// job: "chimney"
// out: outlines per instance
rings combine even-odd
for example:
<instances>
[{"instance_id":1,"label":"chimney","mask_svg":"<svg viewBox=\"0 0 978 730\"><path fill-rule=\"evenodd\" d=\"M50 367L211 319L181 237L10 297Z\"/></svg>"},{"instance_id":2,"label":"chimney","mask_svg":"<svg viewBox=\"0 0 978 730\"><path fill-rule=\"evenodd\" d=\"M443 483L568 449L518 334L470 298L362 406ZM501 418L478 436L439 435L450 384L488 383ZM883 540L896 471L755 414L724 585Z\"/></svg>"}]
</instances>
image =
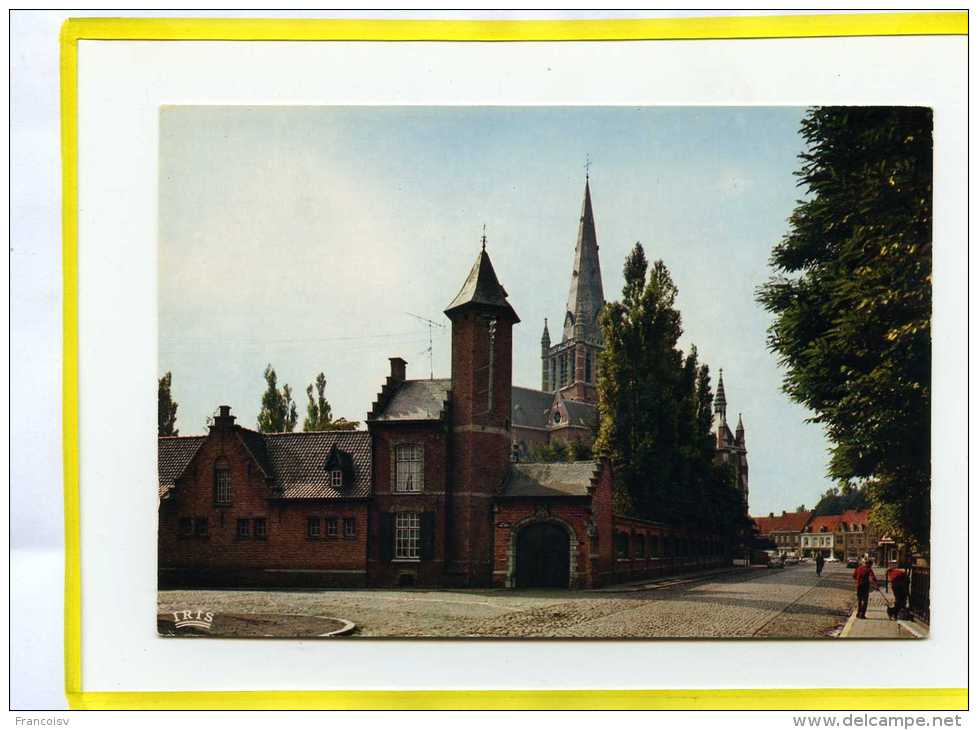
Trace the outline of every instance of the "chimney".
<instances>
[{"instance_id":1,"label":"chimney","mask_svg":"<svg viewBox=\"0 0 978 730\"><path fill-rule=\"evenodd\" d=\"M403 359L399 357L389 357L390 365L390 377L393 381L402 382L406 380L406 368L407 362Z\"/></svg>"},{"instance_id":2,"label":"chimney","mask_svg":"<svg viewBox=\"0 0 978 730\"><path fill-rule=\"evenodd\" d=\"M229 405L220 405L218 415L214 417L214 428L221 430L227 430L233 427L236 418L230 413L231 409Z\"/></svg>"}]
</instances>

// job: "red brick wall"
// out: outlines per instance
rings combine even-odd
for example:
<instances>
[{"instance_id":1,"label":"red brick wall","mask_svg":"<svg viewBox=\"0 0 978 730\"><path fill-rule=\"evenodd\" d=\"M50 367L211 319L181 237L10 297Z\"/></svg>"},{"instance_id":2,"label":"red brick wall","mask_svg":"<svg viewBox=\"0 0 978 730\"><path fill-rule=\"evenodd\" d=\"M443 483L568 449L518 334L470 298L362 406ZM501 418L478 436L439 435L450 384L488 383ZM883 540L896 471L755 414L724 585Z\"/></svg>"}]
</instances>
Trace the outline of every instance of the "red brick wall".
<instances>
[{"instance_id":1,"label":"red brick wall","mask_svg":"<svg viewBox=\"0 0 978 730\"><path fill-rule=\"evenodd\" d=\"M271 492L260 469L232 430L214 429L189 466L184 479L177 484L172 497L161 506L158 538L161 579L176 575L214 582L288 584L299 582L315 585L361 584L365 581L368 531L367 502L362 500L336 501L319 500L298 502L270 499ZM214 466L219 457L225 459L231 469L232 503L227 506L214 505ZM307 520L309 516L338 518L339 537L311 539L307 536ZM187 537L179 535L180 518L207 517L208 535ZM253 534L254 518L265 518L266 538L237 537L238 519L249 519ZM356 536L350 539L343 536L343 518L355 519ZM303 580L298 580L303 571L308 571Z\"/></svg>"}]
</instances>

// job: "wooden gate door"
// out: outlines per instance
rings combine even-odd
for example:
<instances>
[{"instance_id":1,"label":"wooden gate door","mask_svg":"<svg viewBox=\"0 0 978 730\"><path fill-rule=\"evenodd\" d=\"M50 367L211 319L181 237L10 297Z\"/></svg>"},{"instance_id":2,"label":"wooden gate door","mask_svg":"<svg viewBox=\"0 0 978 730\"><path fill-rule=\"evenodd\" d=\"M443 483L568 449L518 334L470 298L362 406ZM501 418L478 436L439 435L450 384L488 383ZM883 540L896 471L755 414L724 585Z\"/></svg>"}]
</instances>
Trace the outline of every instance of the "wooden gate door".
<instances>
[{"instance_id":1,"label":"wooden gate door","mask_svg":"<svg viewBox=\"0 0 978 730\"><path fill-rule=\"evenodd\" d=\"M569 581L569 538L565 528L551 523L536 523L523 528L517 538L516 565L516 587L548 587L567 588Z\"/></svg>"}]
</instances>

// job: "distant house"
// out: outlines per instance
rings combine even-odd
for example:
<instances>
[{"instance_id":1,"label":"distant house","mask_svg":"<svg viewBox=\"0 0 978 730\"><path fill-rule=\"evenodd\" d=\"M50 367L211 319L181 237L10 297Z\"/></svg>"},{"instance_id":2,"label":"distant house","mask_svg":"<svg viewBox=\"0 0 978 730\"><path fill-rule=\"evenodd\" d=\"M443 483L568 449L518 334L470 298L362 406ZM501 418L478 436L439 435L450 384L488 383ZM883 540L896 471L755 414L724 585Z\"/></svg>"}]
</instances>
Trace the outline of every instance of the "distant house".
<instances>
[{"instance_id":1,"label":"distant house","mask_svg":"<svg viewBox=\"0 0 978 730\"><path fill-rule=\"evenodd\" d=\"M757 528L760 537L768 539L776 545L779 555L800 554L802 533L812 519L813 511L803 511L789 512L783 511L780 516L771 513L766 517L751 517Z\"/></svg>"},{"instance_id":2,"label":"distant house","mask_svg":"<svg viewBox=\"0 0 978 730\"><path fill-rule=\"evenodd\" d=\"M868 554L875 559L878 547L878 537L875 530L869 522L869 510L849 510L841 514L815 517L804 530L801 539L802 555L813 556L819 552L826 556L833 556L840 560L858 558Z\"/></svg>"}]
</instances>

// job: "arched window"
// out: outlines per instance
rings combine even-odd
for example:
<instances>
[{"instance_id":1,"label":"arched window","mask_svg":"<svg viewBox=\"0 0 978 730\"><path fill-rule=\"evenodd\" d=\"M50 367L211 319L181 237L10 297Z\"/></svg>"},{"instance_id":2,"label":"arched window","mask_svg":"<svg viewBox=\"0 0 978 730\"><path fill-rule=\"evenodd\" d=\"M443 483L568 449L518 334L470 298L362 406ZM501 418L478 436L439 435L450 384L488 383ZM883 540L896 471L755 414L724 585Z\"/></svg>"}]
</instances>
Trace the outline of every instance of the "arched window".
<instances>
[{"instance_id":1,"label":"arched window","mask_svg":"<svg viewBox=\"0 0 978 730\"><path fill-rule=\"evenodd\" d=\"M230 466L225 458L221 457L215 462L214 471L214 500L217 505L230 505L232 501L231 473Z\"/></svg>"},{"instance_id":2,"label":"arched window","mask_svg":"<svg viewBox=\"0 0 978 730\"><path fill-rule=\"evenodd\" d=\"M566 386L567 378L567 356L563 354L560 357L560 379L559 383L562 388L565 384Z\"/></svg>"},{"instance_id":3,"label":"arched window","mask_svg":"<svg viewBox=\"0 0 978 730\"><path fill-rule=\"evenodd\" d=\"M584 378L585 382L590 383L592 382L592 353L588 350L585 355L585 376Z\"/></svg>"}]
</instances>

